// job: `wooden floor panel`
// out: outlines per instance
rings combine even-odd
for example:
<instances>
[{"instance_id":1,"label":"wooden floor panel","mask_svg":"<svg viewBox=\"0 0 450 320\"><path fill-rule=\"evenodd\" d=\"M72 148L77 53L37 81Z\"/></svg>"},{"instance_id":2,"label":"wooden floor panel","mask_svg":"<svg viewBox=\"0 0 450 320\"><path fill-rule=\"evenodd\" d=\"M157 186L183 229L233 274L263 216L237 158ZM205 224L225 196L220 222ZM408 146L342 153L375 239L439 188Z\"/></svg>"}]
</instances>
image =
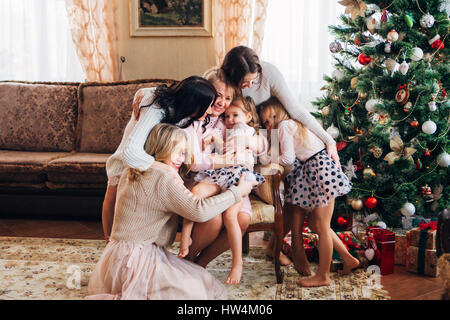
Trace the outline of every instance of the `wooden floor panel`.
<instances>
[{"instance_id":1,"label":"wooden floor panel","mask_svg":"<svg viewBox=\"0 0 450 320\"><path fill-rule=\"evenodd\" d=\"M0 236L27 237L42 237L55 238L78 239L94 239L103 240L103 235L101 221L84 221L62 220L42 220L20 219L0 219ZM392 299L399 300L440 300L444 291L443 283L440 278L434 278L422 276L412 273L407 272L404 266L399 266L395 265L394 274L382 276L381 283L389 293ZM250 245L265 245L267 242L263 240L263 232L255 232L250 235Z\"/></svg>"}]
</instances>

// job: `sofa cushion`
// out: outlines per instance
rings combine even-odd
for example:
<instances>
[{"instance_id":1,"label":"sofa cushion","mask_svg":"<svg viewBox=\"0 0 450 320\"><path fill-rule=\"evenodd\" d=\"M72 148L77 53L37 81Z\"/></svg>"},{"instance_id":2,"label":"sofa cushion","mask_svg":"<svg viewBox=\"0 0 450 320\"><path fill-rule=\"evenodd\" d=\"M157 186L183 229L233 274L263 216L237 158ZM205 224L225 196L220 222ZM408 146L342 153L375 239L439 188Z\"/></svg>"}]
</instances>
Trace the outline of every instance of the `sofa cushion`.
<instances>
[{"instance_id":1,"label":"sofa cushion","mask_svg":"<svg viewBox=\"0 0 450 320\"><path fill-rule=\"evenodd\" d=\"M49 186L54 186L58 184L85 185L94 184L106 187L107 179L105 166L107 158L112 154L84 153L76 153L71 155L51 161L47 164L46 168L47 178L50 183Z\"/></svg>"},{"instance_id":2,"label":"sofa cushion","mask_svg":"<svg viewBox=\"0 0 450 320\"><path fill-rule=\"evenodd\" d=\"M46 180L45 169L46 164L54 159L65 156L71 153L55 152L34 152L22 151L0 150L0 182L4 183L10 183L16 187L16 183L42 183Z\"/></svg>"},{"instance_id":3,"label":"sofa cushion","mask_svg":"<svg viewBox=\"0 0 450 320\"><path fill-rule=\"evenodd\" d=\"M124 129L129 120L132 113L132 104L135 93L141 88L150 87L155 87L163 83L172 84L174 80L156 80L140 80L109 83L84 83L80 85L79 98L79 112L77 134L77 151L82 152L107 153L113 153L120 143Z\"/></svg>"},{"instance_id":4,"label":"sofa cushion","mask_svg":"<svg viewBox=\"0 0 450 320\"><path fill-rule=\"evenodd\" d=\"M73 150L75 145L75 132L77 116L78 83L41 83L11 82L0 82L0 149L27 151L64 151L69 152Z\"/></svg>"}]
</instances>

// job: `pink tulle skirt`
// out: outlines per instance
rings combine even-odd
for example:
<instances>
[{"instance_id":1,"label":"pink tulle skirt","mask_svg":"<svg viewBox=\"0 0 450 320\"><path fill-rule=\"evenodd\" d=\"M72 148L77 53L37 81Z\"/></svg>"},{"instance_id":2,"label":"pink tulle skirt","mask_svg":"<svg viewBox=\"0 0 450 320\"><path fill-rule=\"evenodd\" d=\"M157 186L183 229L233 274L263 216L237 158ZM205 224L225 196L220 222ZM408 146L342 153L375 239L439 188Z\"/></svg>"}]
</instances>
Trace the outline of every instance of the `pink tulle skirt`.
<instances>
[{"instance_id":1,"label":"pink tulle skirt","mask_svg":"<svg viewBox=\"0 0 450 320\"><path fill-rule=\"evenodd\" d=\"M227 299L227 292L224 286L203 268L189 261L179 258L162 247L155 244L146 245L125 241L117 241L111 240L106 247L93 272L89 281L87 299L99 299L110 300L114 299L153 300L190 300L197 299L202 300Z\"/></svg>"}]
</instances>

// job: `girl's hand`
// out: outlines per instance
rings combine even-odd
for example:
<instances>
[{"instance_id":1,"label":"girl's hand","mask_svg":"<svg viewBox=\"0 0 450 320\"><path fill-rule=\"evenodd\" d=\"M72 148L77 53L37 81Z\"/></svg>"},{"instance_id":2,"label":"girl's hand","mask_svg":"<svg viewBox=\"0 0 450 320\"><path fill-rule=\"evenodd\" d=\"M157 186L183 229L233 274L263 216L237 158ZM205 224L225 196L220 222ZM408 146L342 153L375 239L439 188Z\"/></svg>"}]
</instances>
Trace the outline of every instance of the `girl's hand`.
<instances>
[{"instance_id":1,"label":"girl's hand","mask_svg":"<svg viewBox=\"0 0 450 320\"><path fill-rule=\"evenodd\" d=\"M252 188L258 184L256 180L249 181L245 179L246 175L246 173L243 173L240 178L238 182L238 187L241 193L241 196L244 197L248 195L252 190Z\"/></svg>"},{"instance_id":2,"label":"girl's hand","mask_svg":"<svg viewBox=\"0 0 450 320\"><path fill-rule=\"evenodd\" d=\"M212 143L214 138L212 137L214 136L210 135L208 136L203 139L202 140L202 149L203 151Z\"/></svg>"},{"instance_id":3,"label":"girl's hand","mask_svg":"<svg viewBox=\"0 0 450 320\"><path fill-rule=\"evenodd\" d=\"M327 152L330 157L336 164L339 168L340 170L341 168L341 166L338 153L337 151L336 144L335 143L327 145Z\"/></svg>"}]
</instances>

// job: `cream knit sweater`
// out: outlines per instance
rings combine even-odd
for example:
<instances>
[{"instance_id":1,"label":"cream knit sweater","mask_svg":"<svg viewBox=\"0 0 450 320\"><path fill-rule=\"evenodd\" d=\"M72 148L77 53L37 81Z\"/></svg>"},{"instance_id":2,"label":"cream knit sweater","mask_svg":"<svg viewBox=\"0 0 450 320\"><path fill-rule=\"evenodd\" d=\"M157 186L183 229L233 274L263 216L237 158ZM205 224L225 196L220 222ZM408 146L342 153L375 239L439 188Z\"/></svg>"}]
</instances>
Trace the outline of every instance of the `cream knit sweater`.
<instances>
[{"instance_id":1,"label":"cream knit sweater","mask_svg":"<svg viewBox=\"0 0 450 320\"><path fill-rule=\"evenodd\" d=\"M174 169L163 163L155 161L150 168L134 181L128 179L129 169L125 170L120 179L118 187L114 221L112 229L111 239L118 241L122 240L146 244L155 243L161 246L172 244L175 238L177 230L178 215L196 222L205 222L226 210L232 205L241 201L241 194L238 188L234 186L219 195L200 200L185 187L181 178Z\"/></svg>"}]
</instances>

